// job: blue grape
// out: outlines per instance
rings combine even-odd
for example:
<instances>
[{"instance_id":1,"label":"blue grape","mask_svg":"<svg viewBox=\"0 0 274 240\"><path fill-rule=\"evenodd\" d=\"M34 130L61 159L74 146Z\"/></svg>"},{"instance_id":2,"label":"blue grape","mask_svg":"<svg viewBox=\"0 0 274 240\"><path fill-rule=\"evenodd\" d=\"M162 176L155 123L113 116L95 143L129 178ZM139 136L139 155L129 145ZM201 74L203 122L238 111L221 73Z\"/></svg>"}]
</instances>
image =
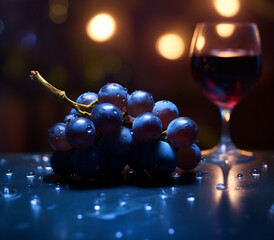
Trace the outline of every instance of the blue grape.
<instances>
[{"instance_id":1,"label":"blue grape","mask_svg":"<svg viewBox=\"0 0 274 240\"><path fill-rule=\"evenodd\" d=\"M170 122L167 129L167 138L170 143L173 147L180 148L185 148L190 146L195 143L198 137L198 128L196 124L192 119L185 117L179 117Z\"/></svg>"},{"instance_id":2,"label":"blue grape","mask_svg":"<svg viewBox=\"0 0 274 240\"><path fill-rule=\"evenodd\" d=\"M182 169L183 170L189 170L193 169L198 165L201 160L201 152L199 148L196 144L193 144L193 145L187 148L184 148L178 149L177 153L178 159L178 167Z\"/></svg>"},{"instance_id":3,"label":"blue grape","mask_svg":"<svg viewBox=\"0 0 274 240\"><path fill-rule=\"evenodd\" d=\"M48 142L49 144L54 150L59 151L66 151L72 148L72 147L68 142L65 136L66 124L64 123L55 123L48 131Z\"/></svg>"},{"instance_id":4,"label":"blue grape","mask_svg":"<svg viewBox=\"0 0 274 240\"><path fill-rule=\"evenodd\" d=\"M129 128L125 127L122 126L120 130L121 131L116 132L112 134L104 134L103 137L103 143L106 147L108 149L114 154L123 156L128 154L131 150L133 150L135 143L136 145L136 140L133 135L133 134Z\"/></svg>"},{"instance_id":5,"label":"blue grape","mask_svg":"<svg viewBox=\"0 0 274 240\"><path fill-rule=\"evenodd\" d=\"M114 133L119 131L122 124L123 118L122 113L118 107L110 103L103 103L96 105L93 109L91 113L91 119L93 122L97 130L103 133L110 134Z\"/></svg>"},{"instance_id":6,"label":"blue grape","mask_svg":"<svg viewBox=\"0 0 274 240\"><path fill-rule=\"evenodd\" d=\"M134 134L135 137L141 142L151 142L158 139L160 136L162 132L162 125L161 121L158 117L151 113L147 112L147 113L140 114L134 121L133 123L132 130Z\"/></svg>"},{"instance_id":7,"label":"blue grape","mask_svg":"<svg viewBox=\"0 0 274 240\"><path fill-rule=\"evenodd\" d=\"M51 166L54 172L55 173L59 175L64 176L72 174L75 172L74 168L72 164L72 156L74 152L74 148L70 150L61 152L59 151L54 151L50 159Z\"/></svg>"},{"instance_id":8,"label":"blue grape","mask_svg":"<svg viewBox=\"0 0 274 240\"><path fill-rule=\"evenodd\" d=\"M85 178L96 178L100 177L103 173L104 167L104 154L100 148L95 146L90 147L83 150L77 149L74 153L72 159L72 163L75 170L79 175Z\"/></svg>"},{"instance_id":9,"label":"blue grape","mask_svg":"<svg viewBox=\"0 0 274 240\"><path fill-rule=\"evenodd\" d=\"M63 121L64 123L68 123L73 119L77 117L77 114L69 114L66 116L65 117Z\"/></svg>"},{"instance_id":10,"label":"blue grape","mask_svg":"<svg viewBox=\"0 0 274 240\"><path fill-rule=\"evenodd\" d=\"M125 168L126 162L127 157L126 156L122 156L114 154L110 152L107 152L105 148L106 159L105 157L104 162L104 167L106 175L109 176L114 177L120 174L121 174L122 170Z\"/></svg>"},{"instance_id":11,"label":"blue grape","mask_svg":"<svg viewBox=\"0 0 274 240\"><path fill-rule=\"evenodd\" d=\"M82 94L76 99L76 103L87 105L88 105L92 102L98 99L98 95L96 93L92 92L87 92ZM77 115L78 113L76 109L72 108L70 112L70 114Z\"/></svg>"},{"instance_id":12,"label":"blue grape","mask_svg":"<svg viewBox=\"0 0 274 240\"><path fill-rule=\"evenodd\" d=\"M175 169L177 165L177 156L175 150L171 147L169 143L162 141L154 141L154 142L143 144L141 150L141 159L142 165L151 175L156 176L163 176L171 174Z\"/></svg>"},{"instance_id":13,"label":"blue grape","mask_svg":"<svg viewBox=\"0 0 274 240\"><path fill-rule=\"evenodd\" d=\"M75 148L85 148L92 145L93 142L95 137L95 133L96 133L94 125L92 121L86 118L82 117L77 117L68 123L66 127L65 135L68 142Z\"/></svg>"},{"instance_id":14,"label":"blue grape","mask_svg":"<svg viewBox=\"0 0 274 240\"><path fill-rule=\"evenodd\" d=\"M137 141L133 150L128 154L127 159L127 163L132 169L137 170L143 170L144 168L142 164L140 154L141 154L141 150L143 143Z\"/></svg>"},{"instance_id":15,"label":"blue grape","mask_svg":"<svg viewBox=\"0 0 274 240\"><path fill-rule=\"evenodd\" d=\"M154 106L154 101L152 95L146 91L138 90L139 91L135 91L130 95L129 95L127 99L127 103L126 107L128 114L134 117L136 117L142 113L147 112L151 112Z\"/></svg>"},{"instance_id":16,"label":"blue grape","mask_svg":"<svg viewBox=\"0 0 274 240\"><path fill-rule=\"evenodd\" d=\"M126 103L127 99L127 91L124 87L117 83L108 83L101 88L98 93L98 99L99 103L111 103L118 107L123 113L125 110Z\"/></svg>"},{"instance_id":17,"label":"blue grape","mask_svg":"<svg viewBox=\"0 0 274 240\"><path fill-rule=\"evenodd\" d=\"M177 106L173 103L170 101L166 100L162 100L156 102L152 111L153 114L160 118L161 122L162 120L163 129L166 129L169 123L173 120L179 116L179 112Z\"/></svg>"},{"instance_id":18,"label":"blue grape","mask_svg":"<svg viewBox=\"0 0 274 240\"><path fill-rule=\"evenodd\" d=\"M96 100L97 100L98 96L96 93L92 92L87 92L82 94L77 98L76 103L87 105L88 105L92 102Z\"/></svg>"},{"instance_id":19,"label":"blue grape","mask_svg":"<svg viewBox=\"0 0 274 240\"><path fill-rule=\"evenodd\" d=\"M72 108L69 114L69 115L73 114L71 115L77 115L78 113L76 109Z\"/></svg>"}]
</instances>

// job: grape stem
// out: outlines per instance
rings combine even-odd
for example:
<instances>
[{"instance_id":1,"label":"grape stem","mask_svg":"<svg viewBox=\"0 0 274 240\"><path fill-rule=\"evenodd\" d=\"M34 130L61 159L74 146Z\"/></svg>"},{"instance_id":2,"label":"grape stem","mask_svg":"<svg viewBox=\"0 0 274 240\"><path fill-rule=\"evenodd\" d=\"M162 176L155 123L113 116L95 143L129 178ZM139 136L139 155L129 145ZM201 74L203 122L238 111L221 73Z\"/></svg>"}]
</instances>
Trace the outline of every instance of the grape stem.
<instances>
[{"instance_id":1,"label":"grape stem","mask_svg":"<svg viewBox=\"0 0 274 240\"><path fill-rule=\"evenodd\" d=\"M69 106L73 107L77 111L79 115L86 117L90 117L91 115L91 110L92 110L94 105L98 103L98 100L96 100L87 105L83 104L80 104L75 102L69 98L67 96L65 91L60 90L56 88L47 81L40 75L38 71L36 71L32 70L30 73L30 77L31 79L36 81L41 84L41 85L47 89L56 96L59 101L67 103Z\"/></svg>"}]
</instances>

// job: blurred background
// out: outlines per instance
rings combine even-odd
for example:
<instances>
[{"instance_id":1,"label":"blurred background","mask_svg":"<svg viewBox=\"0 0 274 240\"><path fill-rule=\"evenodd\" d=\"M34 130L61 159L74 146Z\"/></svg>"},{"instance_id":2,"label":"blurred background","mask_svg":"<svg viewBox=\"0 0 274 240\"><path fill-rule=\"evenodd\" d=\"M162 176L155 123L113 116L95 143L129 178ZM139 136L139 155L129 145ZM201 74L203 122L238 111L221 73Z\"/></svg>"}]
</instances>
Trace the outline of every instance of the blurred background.
<instances>
[{"instance_id":1,"label":"blurred background","mask_svg":"<svg viewBox=\"0 0 274 240\"><path fill-rule=\"evenodd\" d=\"M33 152L52 151L47 142L47 130L56 122L61 122L71 109L58 101L37 83L29 79L29 70L38 70L42 76L58 88L66 91L67 95L74 100L82 93L88 91L98 92L101 86L108 82L117 82L128 88L130 93L135 90L144 90L150 92L156 101L166 99L172 101L178 106L181 116L191 117L199 126L199 146L203 149L210 148L218 142L220 134L220 117L217 107L206 99L194 81L190 71L189 47L195 24L203 21L212 22L245 21L258 23L263 49L263 69L259 84L236 106L231 119L231 133L234 143L239 147L245 149L274 149L273 135L274 109L274 49L273 45L274 29L274 2L270 0L193 0L189 1L175 0L168 1L156 0L40 0L0 0L0 152Z\"/></svg>"}]
</instances>

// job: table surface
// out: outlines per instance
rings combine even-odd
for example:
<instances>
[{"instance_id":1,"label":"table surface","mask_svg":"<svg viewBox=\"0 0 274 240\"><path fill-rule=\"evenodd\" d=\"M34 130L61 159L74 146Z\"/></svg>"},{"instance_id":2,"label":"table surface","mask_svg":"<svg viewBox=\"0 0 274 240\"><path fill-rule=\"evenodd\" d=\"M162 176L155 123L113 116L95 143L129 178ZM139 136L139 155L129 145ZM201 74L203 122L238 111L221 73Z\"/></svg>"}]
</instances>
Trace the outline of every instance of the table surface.
<instances>
[{"instance_id":1,"label":"table surface","mask_svg":"<svg viewBox=\"0 0 274 240\"><path fill-rule=\"evenodd\" d=\"M179 176L175 174L172 178L160 181L149 178L133 172L126 173L126 179L122 178L118 180L101 183L82 181L78 179L70 180L61 180L51 172L48 154L0 154L0 231L1 239L148 239L196 239L200 238L211 239L273 239L274 227L274 151L255 152L255 157L253 161L241 164L224 164L202 163L193 171L183 173ZM252 168L254 173L261 173L256 176L251 176ZM242 173L242 178L237 176Z\"/></svg>"}]
</instances>

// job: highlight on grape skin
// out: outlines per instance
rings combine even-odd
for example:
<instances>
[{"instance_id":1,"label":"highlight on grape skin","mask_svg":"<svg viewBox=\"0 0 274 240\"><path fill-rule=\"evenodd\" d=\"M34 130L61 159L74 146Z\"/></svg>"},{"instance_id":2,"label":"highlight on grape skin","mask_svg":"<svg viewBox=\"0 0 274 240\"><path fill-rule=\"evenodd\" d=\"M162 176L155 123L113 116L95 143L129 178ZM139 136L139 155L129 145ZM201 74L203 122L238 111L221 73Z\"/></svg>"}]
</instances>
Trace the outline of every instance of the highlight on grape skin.
<instances>
[{"instance_id":1,"label":"highlight on grape skin","mask_svg":"<svg viewBox=\"0 0 274 240\"><path fill-rule=\"evenodd\" d=\"M83 178L101 179L103 177L117 178L127 164L134 170L157 177L168 176L178 167L187 171L195 168L201 160L201 153L199 148L195 143L198 137L198 128L194 121L186 117L179 117L179 111L175 104L167 100L160 100L155 103L151 93L141 90L128 94L127 89L117 83L109 83L101 87L98 93L94 92L87 92L80 95L75 102L66 97L65 92L57 89L52 86L48 88L60 100L70 105L72 109L61 123L54 124L49 130L48 140L54 151L51 158L51 164L55 173L62 176L67 176L75 172ZM31 77L39 82L41 76L37 71L33 71ZM42 85L47 88L47 82L43 78Z\"/></svg>"}]
</instances>

